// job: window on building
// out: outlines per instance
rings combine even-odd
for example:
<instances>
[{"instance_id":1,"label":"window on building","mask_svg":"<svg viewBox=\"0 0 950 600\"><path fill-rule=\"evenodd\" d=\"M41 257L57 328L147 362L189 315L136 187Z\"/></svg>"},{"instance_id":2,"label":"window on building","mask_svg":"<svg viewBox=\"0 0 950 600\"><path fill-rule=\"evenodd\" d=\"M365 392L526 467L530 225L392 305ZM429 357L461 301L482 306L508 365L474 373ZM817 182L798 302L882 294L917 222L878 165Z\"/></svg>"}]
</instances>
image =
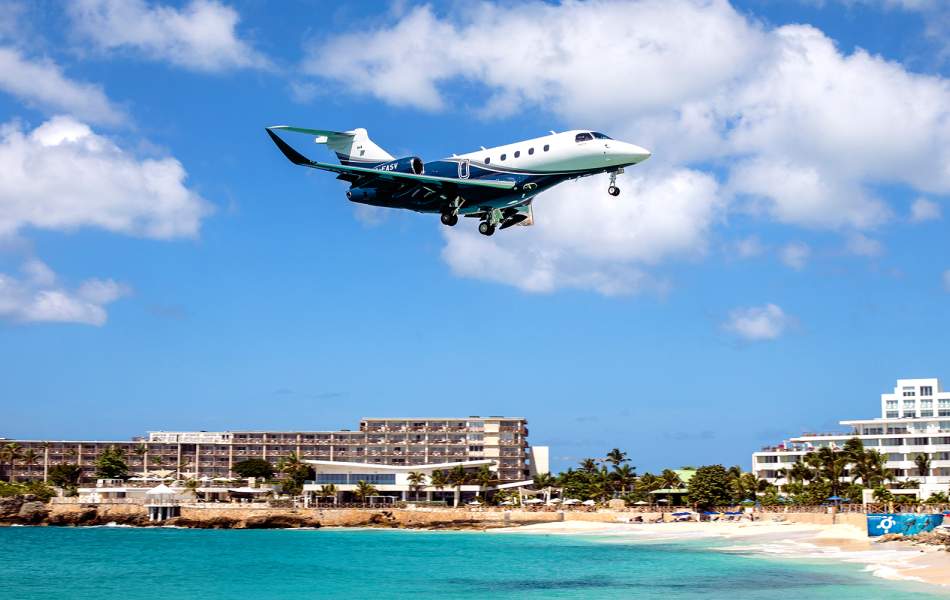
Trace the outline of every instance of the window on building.
<instances>
[{"instance_id":1,"label":"window on building","mask_svg":"<svg viewBox=\"0 0 950 600\"><path fill-rule=\"evenodd\" d=\"M898 412L896 411L888 411L886 414L886 418L898 418Z\"/></svg>"},{"instance_id":2,"label":"window on building","mask_svg":"<svg viewBox=\"0 0 950 600\"><path fill-rule=\"evenodd\" d=\"M593 140L593 136L590 133L584 132L575 135L575 143L579 143Z\"/></svg>"},{"instance_id":3,"label":"window on building","mask_svg":"<svg viewBox=\"0 0 950 600\"><path fill-rule=\"evenodd\" d=\"M932 386L923 386L920 388L921 396L931 396L932 394Z\"/></svg>"},{"instance_id":4,"label":"window on building","mask_svg":"<svg viewBox=\"0 0 950 600\"><path fill-rule=\"evenodd\" d=\"M914 391L912 390L907 390L903 391L903 396L906 397L912 397L916 395Z\"/></svg>"},{"instance_id":5,"label":"window on building","mask_svg":"<svg viewBox=\"0 0 950 600\"><path fill-rule=\"evenodd\" d=\"M551 146L547 144L543 146L543 150L546 152L549 151L550 147Z\"/></svg>"},{"instance_id":6,"label":"window on building","mask_svg":"<svg viewBox=\"0 0 950 600\"><path fill-rule=\"evenodd\" d=\"M520 154L520 150L514 152L514 158L519 158L521 153Z\"/></svg>"},{"instance_id":7,"label":"window on building","mask_svg":"<svg viewBox=\"0 0 950 600\"><path fill-rule=\"evenodd\" d=\"M896 409L898 406L898 401L896 400L890 400L886 401L886 408L891 409Z\"/></svg>"}]
</instances>

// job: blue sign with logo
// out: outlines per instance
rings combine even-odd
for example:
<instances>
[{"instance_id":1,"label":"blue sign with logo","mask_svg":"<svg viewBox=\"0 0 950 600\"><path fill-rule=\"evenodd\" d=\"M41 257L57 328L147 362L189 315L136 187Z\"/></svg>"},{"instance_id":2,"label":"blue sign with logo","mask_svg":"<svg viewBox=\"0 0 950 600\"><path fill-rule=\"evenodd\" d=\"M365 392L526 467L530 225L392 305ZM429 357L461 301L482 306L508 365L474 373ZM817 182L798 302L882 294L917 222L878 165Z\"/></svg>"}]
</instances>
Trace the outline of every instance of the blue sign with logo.
<instances>
[{"instance_id":1,"label":"blue sign with logo","mask_svg":"<svg viewBox=\"0 0 950 600\"><path fill-rule=\"evenodd\" d=\"M869 536L874 537L889 534L913 535L918 533L931 531L943 523L944 514L867 514L867 528Z\"/></svg>"}]
</instances>

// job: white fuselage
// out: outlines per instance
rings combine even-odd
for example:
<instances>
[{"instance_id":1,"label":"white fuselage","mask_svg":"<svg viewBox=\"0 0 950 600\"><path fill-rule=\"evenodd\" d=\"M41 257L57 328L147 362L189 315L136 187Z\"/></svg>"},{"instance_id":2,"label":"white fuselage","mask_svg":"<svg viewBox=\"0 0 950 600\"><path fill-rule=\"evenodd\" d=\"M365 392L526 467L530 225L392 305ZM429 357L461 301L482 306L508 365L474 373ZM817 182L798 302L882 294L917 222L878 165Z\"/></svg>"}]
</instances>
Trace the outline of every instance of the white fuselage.
<instances>
[{"instance_id":1,"label":"white fuselage","mask_svg":"<svg viewBox=\"0 0 950 600\"><path fill-rule=\"evenodd\" d=\"M482 168L504 171L524 171L550 174L619 168L641 162L652 156L649 151L637 145L612 139L590 130L572 130L454 156L450 160L466 159Z\"/></svg>"}]
</instances>

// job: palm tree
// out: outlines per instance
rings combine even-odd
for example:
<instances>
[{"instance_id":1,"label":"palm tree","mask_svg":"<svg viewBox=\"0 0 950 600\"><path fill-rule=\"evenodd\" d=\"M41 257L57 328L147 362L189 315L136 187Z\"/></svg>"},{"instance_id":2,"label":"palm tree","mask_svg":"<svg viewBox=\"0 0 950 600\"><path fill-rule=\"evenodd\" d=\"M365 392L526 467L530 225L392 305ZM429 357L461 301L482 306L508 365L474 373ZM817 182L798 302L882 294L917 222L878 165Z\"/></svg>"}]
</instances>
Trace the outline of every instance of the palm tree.
<instances>
[{"instance_id":1,"label":"palm tree","mask_svg":"<svg viewBox=\"0 0 950 600\"><path fill-rule=\"evenodd\" d=\"M678 475L673 471L669 469L664 469L660 476L661 486L664 488L682 488L682 482Z\"/></svg>"},{"instance_id":2,"label":"palm tree","mask_svg":"<svg viewBox=\"0 0 950 600\"><path fill-rule=\"evenodd\" d=\"M9 442L0 449L0 460L6 460L10 465L9 482L14 482L15 478L14 469L16 461L20 460L22 456L21 446L15 442Z\"/></svg>"},{"instance_id":3,"label":"palm tree","mask_svg":"<svg viewBox=\"0 0 950 600\"><path fill-rule=\"evenodd\" d=\"M376 488L372 485L363 480L359 480L353 493L359 501L365 504L367 498L378 493Z\"/></svg>"},{"instance_id":4,"label":"palm tree","mask_svg":"<svg viewBox=\"0 0 950 600\"><path fill-rule=\"evenodd\" d=\"M198 488L201 486L198 480L193 478L190 478L185 482L184 487L186 491L194 496L196 496Z\"/></svg>"},{"instance_id":5,"label":"palm tree","mask_svg":"<svg viewBox=\"0 0 950 600\"><path fill-rule=\"evenodd\" d=\"M442 490L448 483L445 472L440 470L437 470L432 472L430 476L430 485L438 490Z\"/></svg>"},{"instance_id":6,"label":"palm tree","mask_svg":"<svg viewBox=\"0 0 950 600\"><path fill-rule=\"evenodd\" d=\"M477 482L481 489L485 498L487 499L487 493L488 489L496 480L496 476L487 465L483 465L476 473L474 477L475 482Z\"/></svg>"},{"instance_id":7,"label":"palm tree","mask_svg":"<svg viewBox=\"0 0 950 600\"><path fill-rule=\"evenodd\" d=\"M930 474L931 460L928 454L924 453L918 453L914 459L915 467L916 465L919 477L928 477Z\"/></svg>"},{"instance_id":8,"label":"palm tree","mask_svg":"<svg viewBox=\"0 0 950 600\"><path fill-rule=\"evenodd\" d=\"M333 498L333 503L336 504L337 500L337 489L335 485L331 483L322 485L319 493L321 498Z\"/></svg>"},{"instance_id":9,"label":"palm tree","mask_svg":"<svg viewBox=\"0 0 950 600\"><path fill-rule=\"evenodd\" d=\"M132 452L139 457L142 463L142 476L144 480L147 476L148 449L147 444L141 443L136 445Z\"/></svg>"},{"instance_id":10,"label":"palm tree","mask_svg":"<svg viewBox=\"0 0 950 600\"><path fill-rule=\"evenodd\" d=\"M615 467L630 461L627 457L627 453L622 451L618 448L614 448L608 452L605 458L606 461L614 465Z\"/></svg>"},{"instance_id":11,"label":"palm tree","mask_svg":"<svg viewBox=\"0 0 950 600\"><path fill-rule=\"evenodd\" d=\"M408 473L407 479L411 493L412 491L418 500L418 491L424 486L426 477L425 474L419 471L412 471Z\"/></svg>"},{"instance_id":12,"label":"palm tree","mask_svg":"<svg viewBox=\"0 0 950 600\"><path fill-rule=\"evenodd\" d=\"M29 478L30 475L30 467L35 466L39 458L39 454L32 448L28 448L22 455L20 460L22 465L27 467L27 472Z\"/></svg>"},{"instance_id":13,"label":"palm tree","mask_svg":"<svg viewBox=\"0 0 950 600\"><path fill-rule=\"evenodd\" d=\"M460 490L461 486L467 483L469 479L469 475L461 465L457 465L448 473L448 482L454 487L454 496L453 507L458 507L460 499Z\"/></svg>"},{"instance_id":14,"label":"palm tree","mask_svg":"<svg viewBox=\"0 0 950 600\"><path fill-rule=\"evenodd\" d=\"M627 464L620 464L622 465L615 466L612 475L620 489L621 495L627 492L629 486L632 486L636 479L636 473L633 467Z\"/></svg>"},{"instance_id":15,"label":"palm tree","mask_svg":"<svg viewBox=\"0 0 950 600\"><path fill-rule=\"evenodd\" d=\"M580 466L581 470L587 473L592 473L596 472L597 468L597 461L592 458L587 458L580 462Z\"/></svg>"},{"instance_id":16,"label":"palm tree","mask_svg":"<svg viewBox=\"0 0 950 600\"><path fill-rule=\"evenodd\" d=\"M179 478L181 477L184 470L190 466L190 460L187 456L181 455L178 460L176 477Z\"/></svg>"},{"instance_id":17,"label":"palm tree","mask_svg":"<svg viewBox=\"0 0 950 600\"><path fill-rule=\"evenodd\" d=\"M856 482L860 479L864 487L869 488L874 488L880 485L884 479L888 478L890 472L886 469L887 457L876 450L873 449L864 451L861 455L854 457L854 461L852 469L852 482Z\"/></svg>"},{"instance_id":18,"label":"palm tree","mask_svg":"<svg viewBox=\"0 0 950 600\"><path fill-rule=\"evenodd\" d=\"M787 472L789 480L794 482L796 481L804 483L807 480L811 480L815 474L804 462L796 461Z\"/></svg>"},{"instance_id":19,"label":"palm tree","mask_svg":"<svg viewBox=\"0 0 950 600\"><path fill-rule=\"evenodd\" d=\"M545 495L545 503L550 503L551 489L555 483L554 477L548 473L537 474L533 479L534 486L544 491Z\"/></svg>"}]
</instances>

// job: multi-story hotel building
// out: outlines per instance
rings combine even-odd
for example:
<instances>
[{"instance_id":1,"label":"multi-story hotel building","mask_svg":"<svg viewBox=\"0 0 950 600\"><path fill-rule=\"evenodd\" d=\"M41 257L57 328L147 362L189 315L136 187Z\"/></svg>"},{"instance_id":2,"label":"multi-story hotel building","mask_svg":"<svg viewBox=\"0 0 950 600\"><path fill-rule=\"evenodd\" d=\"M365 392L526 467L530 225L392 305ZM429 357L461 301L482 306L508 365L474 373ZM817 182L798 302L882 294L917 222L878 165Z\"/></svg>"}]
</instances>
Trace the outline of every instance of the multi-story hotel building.
<instances>
[{"instance_id":1,"label":"multi-story hotel building","mask_svg":"<svg viewBox=\"0 0 950 600\"><path fill-rule=\"evenodd\" d=\"M880 407L881 417L840 421L841 425L849 427L850 431L838 433L806 433L775 446L764 448L752 455L752 469L757 476L774 484L783 484L787 481L784 476L794 463L801 461L806 454L822 447L841 448L852 437L860 438L867 449L874 449L887 456L887 466L899 480L913 479L921 482L920 493L923 498L936 491L947 491L950 480L950 393L941 389L938 379L899 379L893 392L881 394ZM914 460L919 453L930 457L930 473L918 473Z\"/></svg>"},{"instance_id":2,"label":"multi-story hotel building","mask_svg":"<svg viewBox=\"0 0 950 600\"><path fill-rule=\"evenodd\" d=\"M84 469L84 481L95 480L95 460L106 447L115 446L125 454L132 476L168 472L181 479L194 478L227 479L235 476L233 466L244 459L261 458L276 464L280 458L295 453L302 459L400 467L490 460L500 482L522 481L548 469L546 449L528 447L527 419L519 417L471 417L460 418L364 418L357 431L302 431L150 432L144 437L121 441L49 441L0 439L0 445L16 442L19 446L21 458L13 463L13 476L20 481L44 479L49 467L58 464L78 464ZM0 477L9 478L11 465L5 461L0 466Z\"/></svg>"}]
</instances>

